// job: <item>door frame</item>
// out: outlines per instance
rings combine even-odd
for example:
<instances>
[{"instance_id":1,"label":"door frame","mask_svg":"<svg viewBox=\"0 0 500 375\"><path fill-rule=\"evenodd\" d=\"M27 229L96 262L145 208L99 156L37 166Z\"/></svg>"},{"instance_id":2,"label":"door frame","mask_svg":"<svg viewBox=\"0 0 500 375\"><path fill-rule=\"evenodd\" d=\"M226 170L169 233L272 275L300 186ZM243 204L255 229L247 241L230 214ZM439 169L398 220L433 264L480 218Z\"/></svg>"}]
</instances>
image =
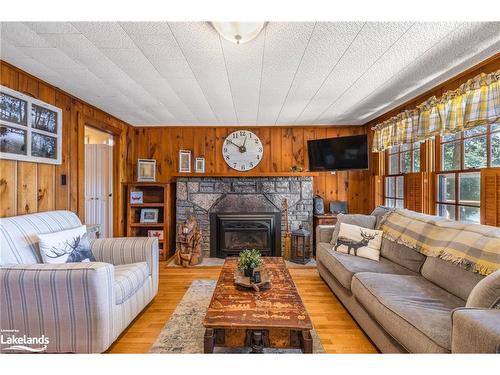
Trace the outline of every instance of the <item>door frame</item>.
<instances>
[{"instance_id":1,"label":"door frame","mask_svg":"<svg viewBox=\"0 0 500 375\"><path fill-rule=\"evenodd\" d=\"M120 155L121 155L121 145L120 138L122 134L122 129L115 127L104 122L85 115L79 112L78 117L78 169L77 173L78 179L78 214L82 222L85 222L85 159L85 146L84 141L85 125L112 135L114 140L113 149L113 166L112 170L113 176L113 185L112 189L113 193L113 236L117 237L121 235L120 224L120 219L118 214L121 200L121 187L122 175Z\"/></svg>"}]
</instances>

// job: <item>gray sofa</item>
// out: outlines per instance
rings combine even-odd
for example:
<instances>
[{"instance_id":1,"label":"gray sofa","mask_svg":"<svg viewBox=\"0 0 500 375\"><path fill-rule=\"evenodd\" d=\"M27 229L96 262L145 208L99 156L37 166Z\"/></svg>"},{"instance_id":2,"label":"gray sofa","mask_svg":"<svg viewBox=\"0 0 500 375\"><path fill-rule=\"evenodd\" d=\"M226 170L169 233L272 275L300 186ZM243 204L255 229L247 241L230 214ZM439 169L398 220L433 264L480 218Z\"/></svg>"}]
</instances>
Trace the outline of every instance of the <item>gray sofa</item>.
<instances>
[{"instance_id":1,"label":"gray sofa","mask_svg":"<svg viewBox=\"0 0 500 375\"><path fill-rule=\"evenodd\" d=\"M500 269L486 277L466 270L442 259L426 256L405 246L383 239L380 262L333 251L331 241L335 226L322 226L317 229L316 252L318 272L379 350L384 353L500 353ZM376 229L387 209L379 207L370 215L344 215L339 221ZM475 286L480 282L488 285L488 301L482 301L485 287ZM490 307L492 295L498 297Z\"/></svg>"}]
</instances>

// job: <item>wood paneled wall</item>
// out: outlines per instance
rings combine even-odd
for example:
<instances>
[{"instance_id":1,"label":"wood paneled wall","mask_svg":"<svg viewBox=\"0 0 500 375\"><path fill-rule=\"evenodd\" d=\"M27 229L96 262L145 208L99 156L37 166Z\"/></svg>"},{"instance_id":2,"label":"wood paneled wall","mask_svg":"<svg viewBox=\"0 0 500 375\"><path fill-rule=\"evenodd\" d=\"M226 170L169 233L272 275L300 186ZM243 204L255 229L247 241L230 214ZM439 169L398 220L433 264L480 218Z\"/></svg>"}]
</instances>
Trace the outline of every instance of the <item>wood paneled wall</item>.
<instances>
[{"instance_id":1,"label":"wood paneled wall","mask_svg":"<svg viewBox=\"0 0 500 375\"><path fill-rule=\"evenodd\" d=\"M133 137L132 127L120 120L21 70L3 61L0 61L0 84L46 102L62 109L63 119L62 164L58 165L6 160L0 160L0 217L4 217L53 210L70 210L76 212L84 222L84 190L83 185L84 141L83 136L84 126L88 125L110 133L114 133L119 158L115 162L115 179L120 182L131 179L131 171L127 166L126 160L131 157L129 146ZM121 189L115 189L115 233L119 233L123 225L120 221L124 218ZM67 185L61 185L61 177L64 173L67 177Z\"/></svg>"},{"instance_id":2,"label":"wood paneled wall","mask_svg":"<svg viewBox=\"0 0 500 375\"><path fill-rule=\"evenodd\" d=\"M172 174L178 172L178 153L180 149L191 150L193 159L198 156L203 156L206 160L206 173L215 173L234 172L224 161L222 155L222 145L226 135L240 128L231 127L145 127L135 129L135 158L151 158L157 160L158 181L165 182L171 180ZM261 163L254 169L241 175L256 175L260 172L289 172L291 167L295 165L308 169L307 140L361 134L366 134L366 128L362 126L333 126L331 127L266 127L246 128L258 135L264 146L264 154ZM351 171L353 172L321 173L319 177L314 178L315 191L328 202L335 200L347 200L350 212L357 213L367 212L369 204L369 196L367 192L369 177L369 171Z\"/></svg>"}]
</instances>

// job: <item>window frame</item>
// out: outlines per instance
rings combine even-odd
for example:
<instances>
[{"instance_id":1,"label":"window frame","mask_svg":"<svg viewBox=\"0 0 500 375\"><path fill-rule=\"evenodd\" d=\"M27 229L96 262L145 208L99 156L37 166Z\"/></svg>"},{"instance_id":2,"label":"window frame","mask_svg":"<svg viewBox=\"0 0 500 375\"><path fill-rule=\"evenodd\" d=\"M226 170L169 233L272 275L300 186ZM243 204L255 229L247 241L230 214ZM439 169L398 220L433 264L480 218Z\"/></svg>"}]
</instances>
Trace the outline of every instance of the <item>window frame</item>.
<instances>
[{"instance_id":1,"label":"window frame","mask_svg":"<svg viewBox=\"0 0 500 375\"><path fill-rule=\"evenodd\" d=\"M455 220L460 222L460 207L471 207L480 209L481 203L475 204L460 203L460 176L469 173L480 173L481 169L486 168L491 168L492 154L492 134L500 133L500 126L492 132L492 126L498 123L486 124L486 131L483 133L466 136L465 132L474 128L464 130L459 132L457 139L445 140L443 136L436 137L436 165L437 163L435 190L434 194L436 214L439 215L439 205L445 205L454 206ZM465 168L465 142L468 140L481 137L486 137L486 165L481 167L469 168ZM444 170L443 145L457 143L460 145L460 164L458 169ZM449 175L454 175L455 181L454 183L455 195L454 203L447 202L439 199L440 195L439 182L440 175Z\"/></svg>"},{"instance_id":2,"label":"window frame","mask_svg":"<svg viewBox=\"0 0 500 375\"><path fill-rule=\"evenodd\" d=\"M422 146L425 142L415 142L410 144L408 149L402 149L404 145L393 146L385 152L385 172L383 178L383 199L384 205L387 205L387 201L391 200L395 201L394 207L397 207L396 201L401 201L401 206L405 208L405 196L404 175L411 173L419 173L422 168ZM406 172L402 172L402 166L401 159L405 153L410 153L410 171ZM395 190L395 196L389 196L386 187L388 178L394 178ZM390 173L390 159L392 155L397 155L398 164L397 173ZM397 183L399 177L402 182L403 187L403 198L397 198ZM418 145L419 151L419 171L414 171L416 145Z\"/></svg>"}]
</instances>

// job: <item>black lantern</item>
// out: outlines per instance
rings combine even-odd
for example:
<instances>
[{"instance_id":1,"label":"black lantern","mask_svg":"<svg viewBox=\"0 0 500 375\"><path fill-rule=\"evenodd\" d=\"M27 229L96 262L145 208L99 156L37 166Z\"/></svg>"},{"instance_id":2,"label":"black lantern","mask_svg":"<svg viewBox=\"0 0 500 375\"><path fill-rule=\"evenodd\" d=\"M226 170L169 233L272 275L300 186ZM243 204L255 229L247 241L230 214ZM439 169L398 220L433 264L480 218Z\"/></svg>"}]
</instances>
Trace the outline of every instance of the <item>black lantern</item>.
<instances>
[{"instance_id":1,"label":"black lantern","mask_svg":"<svg viewBox=\"0 0 500 375\"><path fill-rule=\"evenodd\" d=\"M310 258L310 232L306 230L300 225L298 230L293 231L291 235L291 261L295 263L305 264L309 262Z\"/></svg>"}]
</instances>

